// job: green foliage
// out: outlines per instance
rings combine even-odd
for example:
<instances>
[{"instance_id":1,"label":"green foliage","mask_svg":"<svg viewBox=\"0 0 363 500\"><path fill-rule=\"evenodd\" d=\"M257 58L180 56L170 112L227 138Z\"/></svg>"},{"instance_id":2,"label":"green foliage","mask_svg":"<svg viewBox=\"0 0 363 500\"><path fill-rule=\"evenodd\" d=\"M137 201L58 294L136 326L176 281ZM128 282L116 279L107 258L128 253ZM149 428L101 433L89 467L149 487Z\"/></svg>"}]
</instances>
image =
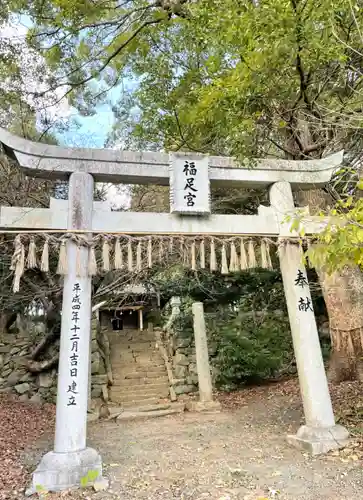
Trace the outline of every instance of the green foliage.
<instances>
[{"instance_id":1,"label":"green foliage","mask_svg":"<svg viewBox=\"0 0 363 500\"><path fill-rule=\"evenodd\" d=\"M260 269L255 271L241 272L225 275L218 272L201 271L197 272L175 266L148 278L149 285L159 290L163 300L168 301L172 296L189 297L194 301L203 301L207 308L219 304L230 305L237 304L242 296L246 297L246 307L256 307L260 304L275 304L280 306L284 303L281 276L279 272Z\"/></svg>"},{"instance_id":2,"label":"green foliage","mask_svg":"<svg viewBox=\"0 0 363 500\"><path fill-rule=\"evenodd\" d=\"M322 220L326 220L327 214L330 218L323 231L317 237L316 243L310 247L306 253L306 256L313 265L325 268L329 273L347 266L357 265L363 270L363 198L354 199L352 196L345 200L341 200L337 203L335 208L322 216Z\"/></svg>"},{"instance_id":3,"label":"green foliage","mask_svg":"<svg viewBox=\"0 0 363 500\"><path fill-rule=\"evenodd\" d=\"M104 99L108 89L132 78L136 84L122 86L122 97L115 110L117 120L111 141L127 137L129 143L157 148L198 150L212 153L236 155L240 158L267 155L302 158L321 156L333 141L341 146L349 142L357 144L358 132L362 122L360 110L361 66L361 25L363 14L358 0L321 0L317 3L312 0L248 2L233 0L168 1L152 2L137 0L122 3L60 0L8 0L9 10L30 16L35 27L27 39L59 75L53 86L63 87L74 105L84 112L92 112L97 101Z\"/></svg>"},{"instance_id":4,"label":"green foliage","mask_svg":"<svg viewBox=\"0 0 363 500\"><path fill-rule=\"evenodd\" d=\"M89 470L86 475L81 478L80 482L81 487L84 488L93 483L97 479L99 475L99 471L95 470Z\"/></svg>"},{"instance_id":5,"label":"green foliage","mask_svg":"<svg viewBox=\"0 0 363 500\"><path fill-rule=\"evenodd\" d=\"M246 301L242 299L240 304L232 309L225 306L220 306L205 314L207 331L215 382L218 387L230 390L245 384L258 382L294 372L292 340L287 313L283 310L277 311L273 309L274 305L267 309L262 309L262 303L258 303L259 311L253 310L246 311L249 301L248 297ZM182 312L176 319L173 326L179 337L193 339L193 320L191 310L191 299L183 302Z\"/></svg>"},{"instance_id":6,"label":"green foliage","mask_svg":"<svg viewBox=\"0 0 363 500\"><path fill-rule=\"evenodd\" d=\"M42 499L46 499L49 493L42 485L38 484L36 486L36 492L37 496Z\"/></svg>"},{"instance_id":7,"label":"green foliage","mask_svg":"<svg viewBox=\"0 0 363 500\"><path fill-rule=\"evenodd\" d=\"M289 323L287 315L278 316L268 312L259 317L247 316L239 312L227 318L219 318L214 321L209 320L210 337L217 347L216 355L213 360L213 364L216 370L216 382L218 386L233 388L249 383L273 378L282 374L291 373L290 369L293 363L293 350Z\"/></svg>"}]
</instances>

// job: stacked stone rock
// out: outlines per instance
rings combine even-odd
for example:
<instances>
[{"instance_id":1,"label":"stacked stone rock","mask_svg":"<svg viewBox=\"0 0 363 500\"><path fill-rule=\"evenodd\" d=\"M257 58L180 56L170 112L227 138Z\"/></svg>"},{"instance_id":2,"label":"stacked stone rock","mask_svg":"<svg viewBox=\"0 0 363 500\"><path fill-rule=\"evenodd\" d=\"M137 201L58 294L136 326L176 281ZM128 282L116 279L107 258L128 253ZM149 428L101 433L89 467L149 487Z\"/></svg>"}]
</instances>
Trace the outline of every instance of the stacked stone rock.
<instances>
[{"instance_id":1,"label":"stacked stone rock","mask_svg":"<svg viewBox=\"0 0 363 500\"><path fill-rule=\"evenodd\" d=\"M91 326L92 330L91 353L91 398L94 399L101 398L105 401L108 401L109 397L108 390L109 378L107 374L106 366L104 358L101 354L101 348L99 344L101 332L101 328L97 320L93 319ZM103 353L105 357L107 353Z\"/></svg>"},{"instance_id":2,"label":"stacked stone rock","mask_svg":"<svg viewBox=\"0 0 363 500\"><path fill-rule=\"evenodd\" d=\"M0 337L0 392L12 393L18 395L20 400L24 401L43 402L56 402L57 378L57 372L56 368L36 374L29 372L24 366L24 361L34 348L34 344L31 333L27 337L16 334L11 334L3 333ZM97 398L108 399L108 377L103 357L100 352L100 348L97 338L99 331L97 327L97 321L92 320L91 367L91 394L92 398ZM56 344L55 349L59 348Z\"/></svg>"},{"instance_id":3,"label":"stacked stone rock","mask_svg":"<svg viewBox=\"0 0 363 500\"><path fill-rule=\"evenodd\" d=\"M25 401L29 400L37 402L46 401L52 401L56 395L55 370L51 370L45 373L33 374L27 371L22 362L26 356L30 354L33 346L30 338L14 334L3 334L0 339L0 392L14 393L18 395L20 400Z\"/></svg>"},{"instance_id":4,"label":"stacked stone rock","mask_svg":"<svg viewBox=\"0 0 363 500\"><path fill-rule=\"evenodd\" d=\"M198 389L198 380L196 362L195 347L193 339L190 336L189 332L186 332L183 336L183 332L178 332L178 334L174 333L172 340L173 354L172 362L174 379L174 390L177 395L186 394L197 391Z\"/></svg>"}]
</instances>

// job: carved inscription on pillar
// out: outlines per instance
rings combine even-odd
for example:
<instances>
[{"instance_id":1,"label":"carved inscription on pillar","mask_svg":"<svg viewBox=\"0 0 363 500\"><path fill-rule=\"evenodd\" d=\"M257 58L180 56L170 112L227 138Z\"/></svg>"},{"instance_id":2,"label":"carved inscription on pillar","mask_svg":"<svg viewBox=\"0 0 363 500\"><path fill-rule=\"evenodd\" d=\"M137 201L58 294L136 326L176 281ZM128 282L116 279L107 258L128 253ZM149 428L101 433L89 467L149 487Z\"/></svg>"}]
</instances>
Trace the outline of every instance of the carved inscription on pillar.
<instances>
[{"instance_id":1,"label":"carved inscription on pillar","mask_svg":"<svg viewBox=\"0 0 363 500\"><path fill-rule=\"evenodd\" d=\"M72 293L71 320L70 337L69 370L69 381L67 393L68 399L67 406L77 406L78 384L78 362L80 354L79 351L79 341L80 339L79 334L80 328L78 324L80 320L82 312L82 303L80 299L80 295L81 289L80 285L77 281L73 286Z\"/></svg>"},{"instance_id":2,"label":"carved inscription on pillar","mask_svg":"<svg viewBox=\"0 0 363 500\"><path fill-rule=\"evenodd\" d=\"M298 302L297 306L299 311L307 312L309 311L313 312L312 304L311 301L310 297L306 296L304 296L304 289L309 287L306 275L305 274L301 269L298 269L297 272L294 284L301 289L301 293L299 296Z\"/></svg>"}]
</instances>

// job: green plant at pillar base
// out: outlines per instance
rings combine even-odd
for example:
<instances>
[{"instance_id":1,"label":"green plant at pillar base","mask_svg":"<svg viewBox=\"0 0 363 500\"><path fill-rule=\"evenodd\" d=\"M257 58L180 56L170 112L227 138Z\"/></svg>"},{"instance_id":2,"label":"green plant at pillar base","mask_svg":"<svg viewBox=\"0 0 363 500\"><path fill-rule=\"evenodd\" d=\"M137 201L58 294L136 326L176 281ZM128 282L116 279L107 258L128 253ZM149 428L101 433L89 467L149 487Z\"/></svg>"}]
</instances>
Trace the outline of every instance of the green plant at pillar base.
<instances>
[{"instance_id":1,"label":"green plant at pillar base","mask_svg":"<svg viewBox=\"0 0 363 500\"><path fill-rule=\"evenodd\" d=\"M38 484L36 486L36 494L41 498L46 498L49 492L42 486L43 485Z\"/></svg>"},{"instance_id":2,"label":"green plant at pillar base","mask_svg":"<svg viewBox=\"0 0 363 500\"><path fill-rule=\"evenodd\" d=\"M89 470L86 475L82 477L80 483L82 488L84 488L91 484L98 478L99 472L96 470Z\"/></svg>"}]
</instances>

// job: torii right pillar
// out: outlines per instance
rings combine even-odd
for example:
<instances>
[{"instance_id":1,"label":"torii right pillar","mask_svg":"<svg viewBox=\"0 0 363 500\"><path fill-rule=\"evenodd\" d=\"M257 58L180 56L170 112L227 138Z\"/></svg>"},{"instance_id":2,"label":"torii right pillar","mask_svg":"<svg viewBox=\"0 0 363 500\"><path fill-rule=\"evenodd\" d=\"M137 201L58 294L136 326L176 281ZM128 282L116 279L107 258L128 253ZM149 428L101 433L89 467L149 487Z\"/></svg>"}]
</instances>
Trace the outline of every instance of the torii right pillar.
<instances>
[{"instance_id":1,"label":"torii right pillar","mask_svg":"<svg viewBox=\"0 0 363 500\"><path fill-rule=\"evenodd\" d=\"M330 450L343 447L347 444L349 436L348 431L342 426L336 425L325 371L309 286L300 245L288 239L291 235L289 224L283 223L287 213L292 213L294 209L293 194L289 183L284 181L273 184L270 189L270 201L279 219L280 227L280 242L279 251L280 265L283 281L298 373L305 418L305 425L301 426L296 435L288 435L288 442L309 451L315 455L325 453Z\"/></svg>"}]
</instances>

